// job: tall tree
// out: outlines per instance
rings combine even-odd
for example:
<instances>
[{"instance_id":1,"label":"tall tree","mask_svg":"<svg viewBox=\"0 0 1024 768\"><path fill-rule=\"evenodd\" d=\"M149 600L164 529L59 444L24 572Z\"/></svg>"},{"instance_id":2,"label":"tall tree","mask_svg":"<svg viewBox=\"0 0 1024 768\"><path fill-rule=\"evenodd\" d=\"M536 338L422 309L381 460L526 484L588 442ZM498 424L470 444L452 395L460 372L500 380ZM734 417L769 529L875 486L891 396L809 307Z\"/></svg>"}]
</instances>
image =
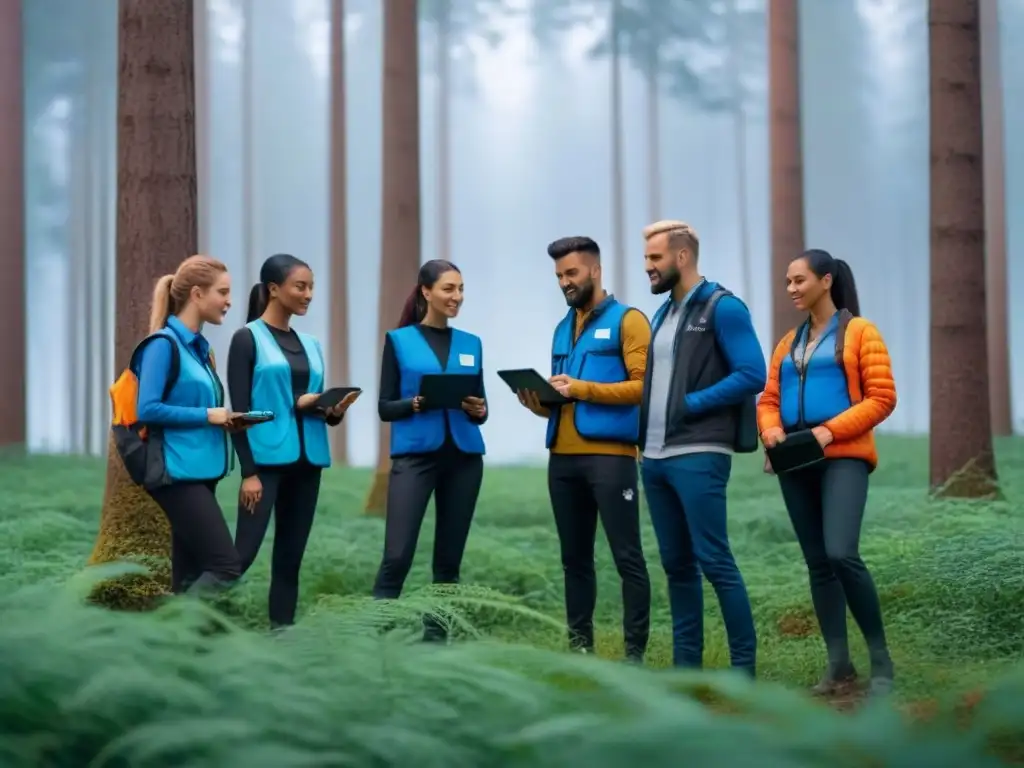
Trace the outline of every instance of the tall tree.
<instances>
[{"instance_id":1,"label":"tall tree","mask_svg":"<svg viewBox=\"0 0 1024 768\"><path fill-rule=\"evenodd\" d=\"M330 260L329 264L331 305L329 318L330 330L330 380L337 386L345 385L349 380L349 345L347 237L347 146L345 42L345 0L332 0L331 33L330 191ZM347 425L343 423L331 431L332 450L334 461L347 466L349 459L348 454Z\"/></svg>"},{"instance_id":2,"label":"tall tree","mask_svg":"<svg viewBox=\"0 0 1024 768\"><path fill-rule=\"evenodd\" d=\"M115 349L116 371L125 367L136 344L148 331L150 300L156 279L175 270L180 262L197 250L197 188L194 111L193 0L119 0L117 138L118 136L116 254L117 266ZM131 482L112 443L108 445L107 477L99 530L90 565L137 558L159 567L153 578L133 576L109 581L100 586L94 598L112 607L139 608L166 591L169 582L167 565L170 549L170 531L164 514L146 492Z\"/></svg>"},{"instance_id":3,"label":"tall tree","mask_svg":"<svg viewBox=\"0 0 1024 768\"><path fill-rule=\"evenodd\" d=\"M0 324L5 338L0 347L0 447L22 447L26 442L26 415L25 268L24 128L23 93L22 0L0 0L0 115L4 116L0 124L0 230L3 234L3 245L0 249L0 269L11 289L0 306Z\"/></svg>"},{"instance_id":4,"label":"tall tree","mask_svg":"<svg viewBox=\"0 0 1024 768\"><path fill-rule=\"evenodd\" d=\"M379 351L382 351L384 334L395 326L406 298L416 281L421 254L419 78L417 0L384 0L383 74L382 219L379 312ZM366 504L367 513L382 515L386 509L387 481L390 465L388 424L380 423L377 470Z\"/></svg>"},{"instance_id":5,"label":"tall tree","mask_svg":"<svg viewBox=\"0 0 1024 768\"><path fill-rule=\"evenodd\" d=\"M770 342L773 347L800 319L789 298L782 278L791 260L805 249L805 244L801 111L800 106L799 26L798 0L768 0L769 80L769 141L770 163L772 334Z\"/></svg>"},{"instance_id":6,"label":"tall tree","mask_svg":"<svg viewBox=\"0 0 1024 768\"><path fill-rule=\"evenodd\" d=\"M987 334L983 146L980 57L979 0L930 0L928 18L930 57L929 94L930 128L930 328L930 484L935 491L946 496L984 498L999 494L991 431Z\"/></svg>"},{"instance_id":7,"label":"tall tree","mask_svg":"<svg viewBox=\"0 0 1024 768\"><path fill-rule=\"evenodd\" d=\"M981 79L983 115L985 238L988 313L987 322L992 430L995 435L1006 436L1013 434L1009 338L1009 321L1007 309L1007 286L1008 282L1006 233L1004 112L1000 55L999 2L984 2L979 4L981 35Z\"/></svg>"}]
</instances>

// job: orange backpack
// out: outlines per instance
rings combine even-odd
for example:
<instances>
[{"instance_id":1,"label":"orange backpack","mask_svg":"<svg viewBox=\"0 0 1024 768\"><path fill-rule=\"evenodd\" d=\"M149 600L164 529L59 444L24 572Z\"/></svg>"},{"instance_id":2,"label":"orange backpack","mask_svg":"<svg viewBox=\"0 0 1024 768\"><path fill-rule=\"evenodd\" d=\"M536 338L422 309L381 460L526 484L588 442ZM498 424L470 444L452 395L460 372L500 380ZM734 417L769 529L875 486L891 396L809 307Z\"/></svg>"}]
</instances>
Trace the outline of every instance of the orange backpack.
<instances>
[{"instance_id":1,"label":"orange backpack","mask_svg":"<svg viewBox=\"0 0 1024 768\"><path fill-rule=\"evenodd\" d=\"M135 483L149 490L170 484L164 461L162 431L158 427L140 422L138 416L139 381L136 371L142 350L155 338L168 338L171 342L171 366L162 396L164 401L176 382L180 372L180 351L178 345L166 330L160 330L142 340L134 350L128 365L109 389L112 407L111 430L114 444L129 476ZM211 348L209 358L209 366L215 370L215 358Z\"/></svg>"}]
</instances>

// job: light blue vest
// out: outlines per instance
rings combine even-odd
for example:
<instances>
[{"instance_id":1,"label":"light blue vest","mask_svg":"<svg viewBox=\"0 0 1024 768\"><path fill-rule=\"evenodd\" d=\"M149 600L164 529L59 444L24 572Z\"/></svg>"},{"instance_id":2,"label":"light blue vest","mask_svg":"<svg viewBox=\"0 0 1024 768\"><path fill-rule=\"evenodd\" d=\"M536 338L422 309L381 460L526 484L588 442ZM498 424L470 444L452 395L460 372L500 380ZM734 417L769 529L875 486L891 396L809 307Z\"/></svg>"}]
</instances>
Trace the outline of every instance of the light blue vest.
<instances>
[{"instance_id":1,"label":"light blue vest","mask_svg":"<svg viewBox=\"0 0 1024 768\"><path fill-rule=\"evenodd\" d=\"M608 296L593 311L579 339L575 341L576 310L572 307L554 331L552 347L552 375L565 374L575 379L600 383L613 383L627 381L629 376L622 354L621 326L624 315L632 308ZM574 404L574 424L578 433L586 440L619 442L636 445L639 432L639 405L606 405L579 401ZM549 449L554 446L561 409L552 409L548 424L546 444Z\"/></svg>"},{"instance_id":2,"label":"light blue vest","mask_svg":"<svg viewBox=\"0 0 1024 768\"><path fill-rule=\"evenodd\" d=\"M252 427L246 432L255 463L259 466L276 466L294 463L300 459L303 445L305 459L314 466L329 467L331 462L326 423L322 417L302 416L302 447L300 441L292 384L291 367L276 339L261 318L246 324L255 341L255 360L252 383L252 411L266 410L275 412L275 419ZM312 335L296 332L308 359L310 375L306 393L319 393L323 391L325 366L322 350L319 343Z\"/></svg>"},{"instance_id":3,"label":"light blue vest","mask_svg":"<svg viewBox=\"0 0 1024 768\"><path fill-rule=\"evenodd\" d=\"M206 481L219 480L229 472L233 464L233 453L228 435L222 427L210 425L189 427L162 426L164 458L167 475L174 482ZM180 364L177 380L168 392L164 402L170 405L210 408L224 407L224 389L215 371L192 350L184 344L179 335L166 326L155 334L164 336L177 346Z\"/></svg>"},{"instance_id":4,"label":"light blue vest","mask_svg":"<svg viewBox=\"0 0 1024 768\"><path fill-rule=\"evenodd\" d=\"M417 397L422 376L426 374L454 373L461 374L480 374L482 345L479 337L453 328L449 357L443 369L429 344L416 326L412 325L388 332L400 368L400 392L403 399ZM446 414L454 443L462 452L472 454L485 454L485 446L479 425L474 423L462 409L423 411L403 420L391 422L390 439L392 456L433 452L442 447L445 437L445 420Z\"/></svg>"}]
</instances>

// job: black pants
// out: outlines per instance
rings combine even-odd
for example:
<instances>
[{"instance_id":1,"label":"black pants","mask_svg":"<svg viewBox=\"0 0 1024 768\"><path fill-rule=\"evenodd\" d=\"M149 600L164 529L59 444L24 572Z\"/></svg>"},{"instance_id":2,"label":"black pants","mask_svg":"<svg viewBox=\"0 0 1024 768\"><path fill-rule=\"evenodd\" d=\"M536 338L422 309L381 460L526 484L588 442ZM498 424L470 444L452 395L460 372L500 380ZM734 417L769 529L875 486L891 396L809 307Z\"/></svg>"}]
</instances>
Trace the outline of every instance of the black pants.
<instances>
[{"instance_id":1,"label":"black pants","mask_svg":"<svg viewBox=\"0 0 1024 768\"><path fill-rule=\"evenodd\" d=\"M784 500L808 568L812 602L827 649L830 665L844 667L850 664L846 619L847 605L865 638L871 657L873 674L892 674L879 599L873 580L859 553L859 543L868 490L869 468L865 462L855 459L831 459L804 469L780 475L779 480Z\"/></svg>"},{"instance_id":2,"label":"black pants","mask_svg":"<svg viewBox=\"0 0 1024 768\"><path fill-rule=\"evenodd\" d=\"M636 459L624 456L577 455L551 454L548 468L548 487L560 544L564 578L566 613L570 645L575 648L592 649L594 642L593 619L597 594L594 557L597 523L600 516L615 564L622 581L623 623L626 657L641 657L646 650L649 635L651 587L641 543Z\"/></svg>"},{"instance_id":3,"label":"black pants","mask_svg":"<svg viewBox=\"0 0 1024 768\"><path fill-rule=\"evenodd\" d=\"M275 523L268 604L270 625L275 628L294 624L298 598L300 569L313 523L320 487L322 470L303 461L282 468L260 468L257 473L263 488L260 501L251 512L240 504L236 525L235 543L241 559L243 573L251 567L261 548L273 510Z\"/></svg>"},{"instance_id":4,"label":"black pants","mask_svg":"<svg viewBox=\"0 0 1024 768\"><path fill-rule=\"evenodd\" d=\"M172 591L177 594L184 592L194 593L207 589L225 588L233 584L242 574L241 563L215 493L217 481L205 482L179 482L153 490L149 493L167 516L172 532Z\"/></svg>"},{"instance_id":5,"label":"black pants","mask_svg":"<svg viewBox=\"0 0 1024 768\"><path fill-rule=\"evenodd\" d=\"M380 599L393 599L399 597L412 565L423 520L432 494L435 500L436 516L432 569L434 584L453 584L459 581L462 560L482 482L483 470L483 457L451 449L429 454L395 457L389 476L384 551L373 589L373 597Z\"/></svg>"}]
</instances>

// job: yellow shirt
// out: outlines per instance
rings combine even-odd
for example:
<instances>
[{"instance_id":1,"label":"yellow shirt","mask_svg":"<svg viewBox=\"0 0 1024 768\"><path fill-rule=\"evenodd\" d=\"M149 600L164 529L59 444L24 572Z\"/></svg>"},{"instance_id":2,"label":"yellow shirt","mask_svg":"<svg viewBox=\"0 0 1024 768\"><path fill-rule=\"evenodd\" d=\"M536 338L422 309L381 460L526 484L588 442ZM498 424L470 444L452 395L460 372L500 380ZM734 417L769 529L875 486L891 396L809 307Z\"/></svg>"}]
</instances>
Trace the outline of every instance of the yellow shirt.
<instances>
[{"instance_id":1,"label":"yellow shirt","mask_svg":"<svg viewBox=\"0 0 1024 768\"><path fill-rule=\"evenodd\" d=\"M630 309L623 316L621 327L622 354L629 378L624 382L606 383L575 381L569 393L574 399L607 405L638 405L642 402L643 386L649 345L651 338L651 327L645 315L637 309ZM586 440L577 431L574 422L574 405L570 404L561 407L556 436L551 453L565 455L580 455L591 454L637 456L637 447L617 442L606 442ZM576 311L575 339L578 340L590 312ZM550 412L544 409L537 415L548 416Z\"/></svg>"}]
</instances>

